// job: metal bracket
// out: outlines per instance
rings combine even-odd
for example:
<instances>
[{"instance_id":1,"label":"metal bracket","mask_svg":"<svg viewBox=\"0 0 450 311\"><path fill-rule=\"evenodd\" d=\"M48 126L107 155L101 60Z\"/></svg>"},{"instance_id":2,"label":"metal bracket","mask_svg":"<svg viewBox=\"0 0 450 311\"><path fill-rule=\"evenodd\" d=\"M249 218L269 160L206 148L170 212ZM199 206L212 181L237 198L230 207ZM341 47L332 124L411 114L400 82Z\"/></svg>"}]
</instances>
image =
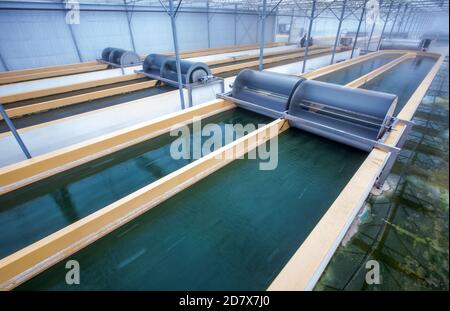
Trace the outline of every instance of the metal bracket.
<instances>
[{"instance_id":1,"label":"metal bracket","mask_svg":"<svg viewBox=\"0 0 450 311\"><path fill-rule=\"evenodd\" d=\"M220 84L221 88L221 93L223 93L225 89L224 83L224 79L220 77L209 76L208 78L202 81L197 82L188 84L182 84L181 86L186 89L187 89L188 93L188 101L189 99L188 107L193 107L193 99L192 92L194 89L215 84ZM174 87L179 87L178 81L176 81L164 78L158 75L152 74L147 73L142 70L135 70L135 73L141 74L151 79L163 82Z\"/></svg>"},{"instance_id":2,"label":"metal bracket","mask_svg":"<svg viewBox=\"0 0 450 311\"><path fill-rule=\"evenodd\" d=\"M0 113L5 121L8 127L12 133L19 145L23 152L27 158L27 159L31 159L32 157L26 146L20 136L15 127L13 123L10 119L2 104L0 102Z\"/></svg>"},{"instance_id":3,"label":"metal bracket","mask_svg":"<svg viewBox=\"0 0 450 311\"><path fill-rule=\"evenodd\" d=\"M334 128L318 123L303 119L299 117L291 115L286 111L282 112L268 108L249 102L237 99L231 96L231 92L221 94L217 94L217 97L234 102L236 104L244 108L251 108L267 112L275 116L289 120L300 122L303 122L317 128L323 128L333 133L344 135L350 137L354 137L355 140L364 141L369 145L374 145L372 147L389 153L388 159L374 185L378 188L381 188L388 176L406 140L406 138L414 123L410 121L396 118L393 118L392 124L383 137L378 140L371 140L361 136ZM404 124L406 128L398 142L395 146L385 144L384 142L388 134L396 124Z\"/></svg>"},{"instance_id":4,"label":"metal bracket","mask_svg":"<svg viewBox=\"0 0 450 311\"><path fill-rule=\"evenodd\" d=\"M412 128L415 123L411 121L395 118L391 128L398 124L402 124L406 126L406 127L399 140L396 145L397 146L392 146L384 144L380 144L375 146L377 148L390 153L387 161L376 181L375 186L379 189L381 189L386 180L390 173L395 163L398 156L406 141L408 135Z\"/></svg>"},{"instance_id":5,"label":"metal bracket","mask_svg":"<svg viewBox=\"0 0 450 311\"><path fill-rule=\"evenodd\" d=\"M120 68L123 76L125 73L124 68L136 66L140 65L144 62L135 63L130 65L123 65L122 61L120 65L110 62L106 61L102 59L97 59L98 62L106 64L114 68Z\"/></svg>"}]
</instances>

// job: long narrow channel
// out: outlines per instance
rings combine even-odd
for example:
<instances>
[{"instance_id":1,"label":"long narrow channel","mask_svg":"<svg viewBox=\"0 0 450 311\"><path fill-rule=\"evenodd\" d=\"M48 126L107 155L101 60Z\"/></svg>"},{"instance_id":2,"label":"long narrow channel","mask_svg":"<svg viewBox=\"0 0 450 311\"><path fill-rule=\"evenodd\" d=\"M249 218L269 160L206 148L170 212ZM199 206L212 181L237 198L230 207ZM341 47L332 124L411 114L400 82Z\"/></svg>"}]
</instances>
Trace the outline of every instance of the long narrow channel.
<instances>
[{"instance_id":1,"label":"long narrow channel","mask_svg":"<svg viewBox=\"0 0 450 311\"><path fill-rule=\"evenodd\" d=\"M258 161L245 159L235 161L120 228L70 257L79 261L81 269L81 285L71 286L65 284L65 262L58 264L24 284L18 289L84 289L156 289L161 290L230 289L263 290L268 286L311 231L365 158L366 154L352 148L292 128L279 136L278 165L275 170L265 171L258 170ZM416 73L398 81L390 90L399 95L401 106L410 98L403 93L422 82L423 77ZM415 72L426 72L427 61L418 62ZM387 83L391 83L388 74L384 74L379 83L380 87ZM395 70L405 70L404 66Z\"/></svg>"},{"instance_id":2,"label":"long narrow channel","mask_svg":"<svg viewBox=\"0 0 450 311\"><path fill-rule=\"evenodd\" d=\"M344 85L374 70L404 55L400 53L394 53L392 54L385 54L375 57L369 59L360 63L355 64L342 69L319 77L314 80L333 83Z\"/></svg>"}]
</instances>

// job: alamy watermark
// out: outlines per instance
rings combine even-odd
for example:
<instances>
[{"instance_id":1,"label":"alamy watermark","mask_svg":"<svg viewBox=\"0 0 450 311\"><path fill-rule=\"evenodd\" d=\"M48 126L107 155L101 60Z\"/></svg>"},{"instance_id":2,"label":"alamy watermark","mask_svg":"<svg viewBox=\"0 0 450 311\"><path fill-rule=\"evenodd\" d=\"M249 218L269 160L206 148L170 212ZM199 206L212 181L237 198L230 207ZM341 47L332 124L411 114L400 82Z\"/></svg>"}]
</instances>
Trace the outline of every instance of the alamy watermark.
<instances>
[{"instance_id":1,"label":"alamy watermark","mask_svg":"<svg viewBox=\"0 0 450 311\"><path fill-rule=\"evenodd\" d=\"M369 285L377 285L381 284L380 265L378 261L374 260L371 260L367 261L365 266L367 270L365 278L366 283Z\"/></svg>"},{"instance_id":2,"label":"alamy watermark","mask_svg":"<svg viewBox=\"0 0 450 311\"><path fill-rule=\"evenodd\" d=\"M76 0L66 0L65 3L65 8L68 10L65 17L65 20L67 24L80 24L80 5L78 1Z\"/></svg>"},{"instance_id":3,"label":"alamy watermark","mask_svg":"<svg viewBox=\"0 0 450 311\"><path fill-rule=\"evenodd\" d=\"M202 127L201 118L195 117L190 127L186 125L179 127L175 127L171 129L170 136L177 137L171 144L170 149L170 154L172 158L176 160L183 159L189 159L196 160L215 152L213 156L215 159L226 160L243 159L243 158L260 160L259 165L259 170L274 170L278 165L278 128L271 126L267 131L252 133L256 131L264 125L246 124L225 124L221 125L208 123ZM245 141L241 142L236 141L246 135ZM218 149L228 145L223 151ZM265 143L267 136L272 137Z\"/></svg>"},{"instance_id":4,"label":"alamy watermark","mask_svg":"<svg viewBox=\"0 0 450 311\"><path fill-rule=\"evenodd\" d=\"M366 4L366 25L372 25L376 24L379 20L380 12L380 8L379 1L377 0L368 0Z\"/></svg>"},{"instance_id":5,"label":"alamy watermark","mask_svg":"<svg viewBox=\"0 0 450 311\"><path fill-rule=\"evenodd\" d=\"M66 263L65 268L69 270L67 271L65 277L65 281L67 285L79 285L80 283L80 265L78 261L76 260L68 260Z\"/></svg>"}]
</instances>

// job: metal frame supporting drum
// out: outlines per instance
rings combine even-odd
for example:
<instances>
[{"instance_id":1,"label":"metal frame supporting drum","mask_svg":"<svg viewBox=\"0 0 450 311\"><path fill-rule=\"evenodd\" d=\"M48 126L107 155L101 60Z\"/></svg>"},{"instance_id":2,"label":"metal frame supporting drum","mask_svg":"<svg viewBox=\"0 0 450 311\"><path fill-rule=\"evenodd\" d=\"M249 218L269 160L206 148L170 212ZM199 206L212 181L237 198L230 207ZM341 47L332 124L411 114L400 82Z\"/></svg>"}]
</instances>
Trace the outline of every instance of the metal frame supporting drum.
<instances>
[{"instance_id":1,"label":"metal frame supporting drum","mask_svg":"<svg viewBox=\"0 0 450 311\"><path fill-rule=\"evenodd\" d=\"M201 62L195 62L187 60L180 60L180 64L182 83L182 87L188 90L189 107L193 105L193 90L215 84L220 84L221 92L224 93L224 79L217 77L213 77L208 65ZM145 59L143 63L143 70L135 71L152 79L160 81L172 86L177 87L179 86L178 75L175 58L170 56L158 54L150 54Z\"/></svg>"},{"instance_id":2,"label":"metal frame supporting drum","mask_svg":"<svg viewBox=\"0 0 450 311\"><path fill-rule=\"evenodd\" d=\"M123 49L118 48L106 47L102 52L102 56L98 61L109 65L115 68L122 68L122 74L124 74L124 67L136 66L142 64L142 62L138 54L132 51L128 51Z\"/></svg>"}]
</instances>

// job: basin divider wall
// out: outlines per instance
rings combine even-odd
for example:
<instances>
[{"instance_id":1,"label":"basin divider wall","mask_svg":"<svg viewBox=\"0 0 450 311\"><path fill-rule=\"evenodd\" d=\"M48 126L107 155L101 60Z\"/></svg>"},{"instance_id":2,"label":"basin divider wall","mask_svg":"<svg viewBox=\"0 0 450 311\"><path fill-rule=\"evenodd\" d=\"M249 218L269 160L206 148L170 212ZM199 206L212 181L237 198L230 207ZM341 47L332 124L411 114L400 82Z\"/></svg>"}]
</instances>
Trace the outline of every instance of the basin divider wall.
<instances>
[{"instance_id":1,"label":"basin divider wall","mask_svg":"<svg viewBox=\"0 0 450 311\"><path fill-rule=\"evenodd\" d=\"M141 74L129 74L116 77L102 79L91 81L72 84L69 85L50 88L26 92L3 96L0 97L0 102L3 104L7 104L15 102L29 99L42 97L75 91L96 87L117 83L138 79L146 77Z\"/></svg>"}]
</instances>

